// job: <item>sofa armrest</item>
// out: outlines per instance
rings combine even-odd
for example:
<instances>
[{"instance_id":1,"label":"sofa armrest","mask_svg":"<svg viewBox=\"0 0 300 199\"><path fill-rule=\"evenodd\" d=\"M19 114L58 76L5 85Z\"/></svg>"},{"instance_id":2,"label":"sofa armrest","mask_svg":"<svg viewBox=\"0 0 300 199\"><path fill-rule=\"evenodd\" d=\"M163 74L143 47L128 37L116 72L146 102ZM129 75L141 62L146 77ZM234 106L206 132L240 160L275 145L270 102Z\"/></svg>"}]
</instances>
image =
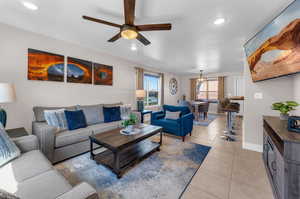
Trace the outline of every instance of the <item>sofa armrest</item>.
<instances>
[{"instance_id":1,"label":"sofa armrest","mask_svg":"<svg viewBox=\"0 0 300 199\"><path fill-rule=\"evenodd\" d=\"M54 155L55 139L55 135L58 130L56 127L50 126L45 122L33 122L32 125L32 130L34 135L36 135L39 141L40 147L40 149L47 158L52 162L54 161Z\"/></svg>"},{"instance_id":2,"label":"sofa armrest","mask_svg":"<svg viewBox=\"0 0 300 199\"><path fill-rule=\"evenodd\" d=\"M56 198L57 199L99 199L98 195L94 188L92 187L88 184L84 182L74 187L69 191L63 194Z\"/></svg>"},{"instance_id":3,"label":"sofa armrest","mask_svg":"<svg viewBox=\"0 0 300 199\"><path fill-rule=\"evenodd\" d=\"M151 115L151 120L156 120L161 119L165 117L164 111L160 111L156 112L152 112Z\"/></svg>"},{"instance_id":4,"label":"sofa armrest","mask_svg":"<svg viewBox=\"0 0 300 199\"><path fill-rule=\"evenodd\" d=\"M180 118L180 124L181 128L182 136L186 136L185 135L192 132L193 128L193 123L194 117L193 113L190 113L185 115Z\"/></svg>"},{"instance_id":5,"label":"sofa armrest","mask_svg":"<svg viewBox=\"0 0 300 199\"><path fill-rule=\"evenodd\" d=\"M38 138L34 135L27 135L29 136L24 136L12 139L21 151L23 153L28 152L33 150L37 150L39 149L39 145Z\"/></svg>"}]
</instances>

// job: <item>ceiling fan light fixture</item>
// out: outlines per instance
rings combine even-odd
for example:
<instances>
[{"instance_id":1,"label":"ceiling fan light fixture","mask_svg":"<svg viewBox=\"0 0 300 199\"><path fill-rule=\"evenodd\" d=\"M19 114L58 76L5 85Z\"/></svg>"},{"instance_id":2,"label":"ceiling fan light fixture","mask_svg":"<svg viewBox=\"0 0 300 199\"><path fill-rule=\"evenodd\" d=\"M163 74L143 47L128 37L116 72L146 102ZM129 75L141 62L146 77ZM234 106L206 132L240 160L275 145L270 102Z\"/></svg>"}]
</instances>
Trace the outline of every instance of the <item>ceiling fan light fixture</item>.
<instances>
[{"instance_id":1,"label":"ceiling fan light fixture","mask_svg":"<svg viewBox=\"0 0 300 199\"><path fill-rule=\"evenodd\" d=\"M131 27L125 26L121 31L121 35L123 38L131 40L132 39L136 39L138 35L138 33L135 29Z\"/></svg>"},{"instance_id":2,"label":"ceiling fan light fixture","mask_svg":"<svg viewBox=\"0 0 300 199\"><path fill-rule=\"evenodd\" d=\"M225 19L223 18L217 18L214 22L215 25L220 25L224 23L225 23Z\"/></svg>"},{"instance_id":3,"label":"ceiling fan light fixture","mask_svg":"<svg viewBox=\"0 0 300 199\"><path fill-rule=\"evenodd\" d=\"M38 6L31 2L25 1L22 2L22 3L24 7L30 10L34 10L32 11L38 10Z\"/></svg>"}]
</instances>

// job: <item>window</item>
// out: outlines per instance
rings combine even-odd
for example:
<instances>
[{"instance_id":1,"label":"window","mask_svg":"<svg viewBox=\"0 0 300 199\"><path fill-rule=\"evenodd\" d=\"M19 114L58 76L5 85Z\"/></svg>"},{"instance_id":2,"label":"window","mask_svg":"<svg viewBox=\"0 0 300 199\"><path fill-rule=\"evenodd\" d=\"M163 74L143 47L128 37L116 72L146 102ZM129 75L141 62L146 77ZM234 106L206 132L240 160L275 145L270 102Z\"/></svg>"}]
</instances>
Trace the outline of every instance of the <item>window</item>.
<instances>
[{"instance_id":1,"label":"window","mask_svg":"<svg viewBox=\"0 0 300 199\"><path fill-rule=\"evenodd\" d=\"M201 85L200 86L198 82L197 88L197 99L215 100L219 99L218 98L218 79L214 78L212 79L205 79L205 81L201 83Z\"/></svg>"},{"instance_id":2,"label":"window","mask_svg":"<svg viewBox=\"0 0 300 199\"><path fill-rule=\"evenodd\" d=\"M149 106L158 105L160 104L160 92L161 88L160 77L159 75L149 74L150 73L145 73L144 76L144 89L146 92L146 96L144 100L145 106Z\"/></svg>"}]
</instances>

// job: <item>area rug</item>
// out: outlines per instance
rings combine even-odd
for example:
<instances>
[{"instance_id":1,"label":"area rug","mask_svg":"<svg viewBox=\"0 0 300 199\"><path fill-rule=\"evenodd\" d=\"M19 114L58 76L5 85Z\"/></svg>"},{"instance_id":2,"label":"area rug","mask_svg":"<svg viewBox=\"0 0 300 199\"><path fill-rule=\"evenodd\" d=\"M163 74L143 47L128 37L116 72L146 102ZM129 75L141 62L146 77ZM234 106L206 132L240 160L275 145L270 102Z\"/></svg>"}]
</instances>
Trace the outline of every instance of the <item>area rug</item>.
<instances>
[{"instance_id":1,"label":"area rug","mask_svg":"<svg viewBox=\"0 0 300 199\"><path fill-rule=\"evenodd\" d=\"M89 158L89 154L87 153L56 165L56 169L63 174L72 185L85 181L95 187L101 199L174 199L179 198L186 188L209 152L210 147L202 145L184 142L178 139L166 136L164 135L162 150L153 154L141 162L132 167L125 173L121 179L117 179L113 173L105 167L101 165L97 165L94 161Z\"/></svg>"},{"instance_id":2,"label":"area rug","mask_svg":"<svg viewBox=\"0 0 300 199\"><path fill-rule=\"evenodd\" d=\"M213 122L218 116L219 115L213 114L208 114L207 120L206 118L205 120L203 115L200 116L200 120L198 121L194 120L194 125L203 126L209 126L209 124Z\"/></svg>"}]
</instances>

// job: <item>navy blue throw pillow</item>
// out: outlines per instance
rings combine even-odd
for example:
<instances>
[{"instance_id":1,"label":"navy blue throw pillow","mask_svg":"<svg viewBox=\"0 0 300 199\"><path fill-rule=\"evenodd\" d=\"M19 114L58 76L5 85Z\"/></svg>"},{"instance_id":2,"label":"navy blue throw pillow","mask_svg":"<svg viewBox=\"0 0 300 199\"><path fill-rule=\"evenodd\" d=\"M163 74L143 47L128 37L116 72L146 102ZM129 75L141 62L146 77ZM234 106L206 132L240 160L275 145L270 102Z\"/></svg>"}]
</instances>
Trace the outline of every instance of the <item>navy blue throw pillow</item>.
<instances>
[{"instance_id":1,"label":"navy blue throw pillow","mask_svg":"<svg viewBox=\"0 0 300 199\"><path fill-rule=\"evenodd\" d=\"M74 111L70 111L64 110L69 130L73 130L81 128L83 128L87 127L87 124L85 116L83 111L82 110Z\"/></svg>"},{"instance_id":2,"label":"navy blue throw pillow","mask_svg":"<svg viewBox=\"0 0 300 199\"><path fill-rule=\"evenodd\" d=\"M121 115L120 108L119 106L117 107L103 107L104 121L106 123L110 122L119 121L121 120Z\"/></svg>"}]
</instances>

